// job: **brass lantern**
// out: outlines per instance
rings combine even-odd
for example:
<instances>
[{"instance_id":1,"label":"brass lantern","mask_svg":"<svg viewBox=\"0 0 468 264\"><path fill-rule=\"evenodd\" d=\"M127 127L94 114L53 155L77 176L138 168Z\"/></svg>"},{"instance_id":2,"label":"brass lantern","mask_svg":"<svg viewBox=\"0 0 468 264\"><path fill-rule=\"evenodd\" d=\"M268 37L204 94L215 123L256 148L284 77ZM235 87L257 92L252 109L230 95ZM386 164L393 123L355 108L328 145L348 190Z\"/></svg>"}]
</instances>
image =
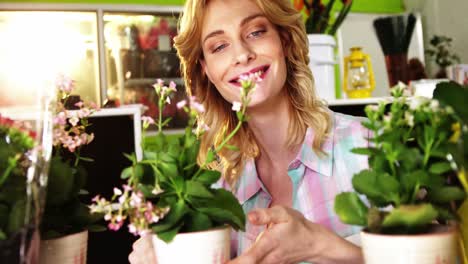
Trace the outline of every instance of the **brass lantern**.
<instances>
[{"instance_id":1,"label":"brass lantern","mask_svg":"<svg viewBox=\"0 0 468 264\"><path fill-rule=\"evenodd\" d=\"M371 92L374 90L375 86L374 74L373 73L372 66L369 55L362 52L362 47L352 47L350 50L351 54L344 58L344 90L349 98L366 98L371 97Z\"/></svg>"}]
</instances>

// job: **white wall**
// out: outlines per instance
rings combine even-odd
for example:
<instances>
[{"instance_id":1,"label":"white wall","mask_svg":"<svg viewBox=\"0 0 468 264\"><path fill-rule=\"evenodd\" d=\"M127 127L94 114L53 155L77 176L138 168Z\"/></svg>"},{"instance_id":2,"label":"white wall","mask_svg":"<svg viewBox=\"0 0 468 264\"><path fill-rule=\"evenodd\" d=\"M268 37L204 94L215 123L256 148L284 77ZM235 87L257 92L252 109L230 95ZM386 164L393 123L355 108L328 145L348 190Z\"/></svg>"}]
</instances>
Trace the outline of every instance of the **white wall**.
<instances>
[{"instance_id":1,"label":"white wall","mask_svg":"<svg viewBox=\"0 0 468 264\"><path fill-rule=\"evenodd\" d=\"M468 64L468 18L467 14L468 10L468 0L405 0L406 7L408 11L419 11L422 15L423 25L424 31L425 47L429 47L429 40L434 34L443 35L453 38L453 42L452 42L455 53L459 55L462 63ZM428 60L426 60L426 65L434 72L437 70L434 64L427 64Z\"/></svg>"}]
</instances>

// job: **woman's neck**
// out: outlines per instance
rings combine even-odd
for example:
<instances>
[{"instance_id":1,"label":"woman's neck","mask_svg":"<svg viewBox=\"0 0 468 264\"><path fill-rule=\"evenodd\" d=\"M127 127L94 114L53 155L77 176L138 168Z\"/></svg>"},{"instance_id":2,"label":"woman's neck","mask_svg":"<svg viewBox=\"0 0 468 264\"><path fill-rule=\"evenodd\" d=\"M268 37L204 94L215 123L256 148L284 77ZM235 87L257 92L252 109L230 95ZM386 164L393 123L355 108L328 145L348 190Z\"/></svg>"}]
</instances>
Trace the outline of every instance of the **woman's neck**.
<instances>
[{"instance_id":1,"label":"woman's neck","mask_svg":"<svg viewBox=\"0 0 468 264\"><path fill-rule=\"evenodd\" d=\"M297 149L295 148L291 149L287 147L288 133L288 129L291 117L290 112L291 110L289 100L288 101L285 96L274 104L267 108L258 108L250 109L248 114L250 118L248 122L251 129L256 139L260 149L261 154L261 158L264 162L273 163L289 163L295 156Z\"/></svg>"}]
</instances>

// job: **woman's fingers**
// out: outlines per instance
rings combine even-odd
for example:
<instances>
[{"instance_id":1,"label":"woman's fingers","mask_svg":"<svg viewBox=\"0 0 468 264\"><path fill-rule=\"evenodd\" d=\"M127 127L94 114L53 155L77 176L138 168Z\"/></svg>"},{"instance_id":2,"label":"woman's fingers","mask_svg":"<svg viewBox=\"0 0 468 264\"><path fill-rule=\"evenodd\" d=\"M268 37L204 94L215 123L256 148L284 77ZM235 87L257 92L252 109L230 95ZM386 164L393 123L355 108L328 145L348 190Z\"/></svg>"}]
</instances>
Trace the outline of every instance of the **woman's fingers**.
<instances>
[{"instance_id":1,"label":"woman's fingers","mask_svg":"<svg viewBox=\"0 0 468 264\"><path fill-rule=\"evenodd\" d=\"M146 235L134 242L133 246L133 250L129 256L129 262L132 264L157 264L155 256L154 249L152 243L152 236L150 235Z\"/></svg>"},{"instance_id":2,"label":"woman's fingers","mask_svg":"<svg viewBox=\"0 0 468 264\"><path fill-rule=\"evenodd\" d=\"M275 224L287 222L291 220L291 212L287 208L279 206L275 206L271 208L261 209L257 209L252 211L248 214L248 218L251 223L255 225L262 225Z\"/></svg>"},{"instance_id":3,"label":"woman's fingers","mask_svg":"<svg viewBox=\"0 0 468 264\"><path fill-rule=\"evenodd\" d=\"M240 256L234 260L227 263L228 264L251 264L262 263L261 261L272 251L278 246L274 241L266 237L269 234L265 233L262 237L262 239L260 239L255 243L245 252Z\"/></svg>"}]
</instances>

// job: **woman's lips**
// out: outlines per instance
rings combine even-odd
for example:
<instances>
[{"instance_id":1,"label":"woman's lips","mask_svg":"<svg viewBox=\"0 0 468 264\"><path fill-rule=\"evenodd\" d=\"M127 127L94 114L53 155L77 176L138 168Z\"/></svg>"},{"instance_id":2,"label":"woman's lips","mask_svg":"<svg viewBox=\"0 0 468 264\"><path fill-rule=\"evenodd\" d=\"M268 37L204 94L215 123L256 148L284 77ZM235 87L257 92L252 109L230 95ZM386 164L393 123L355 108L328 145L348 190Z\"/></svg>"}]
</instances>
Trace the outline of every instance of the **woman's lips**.
<instances>
[{"instance_id":1,"label":"woman's lips","mask_svg":"<svg viewBox=\"0 0 468 264\"><path fill-rule=\"evenodd\" d=\"M252 70L248 73L244 73L246 74L250 74L258 72L262 72L261 73L259 77L262 79L264 79L268 72L270 67L269 65L265 65L267 66L262 66L258 68L256 68ZM236 86L241 86L239 79L240 76L228 81L232 84Z\"/></svg>"}]
</instances>

